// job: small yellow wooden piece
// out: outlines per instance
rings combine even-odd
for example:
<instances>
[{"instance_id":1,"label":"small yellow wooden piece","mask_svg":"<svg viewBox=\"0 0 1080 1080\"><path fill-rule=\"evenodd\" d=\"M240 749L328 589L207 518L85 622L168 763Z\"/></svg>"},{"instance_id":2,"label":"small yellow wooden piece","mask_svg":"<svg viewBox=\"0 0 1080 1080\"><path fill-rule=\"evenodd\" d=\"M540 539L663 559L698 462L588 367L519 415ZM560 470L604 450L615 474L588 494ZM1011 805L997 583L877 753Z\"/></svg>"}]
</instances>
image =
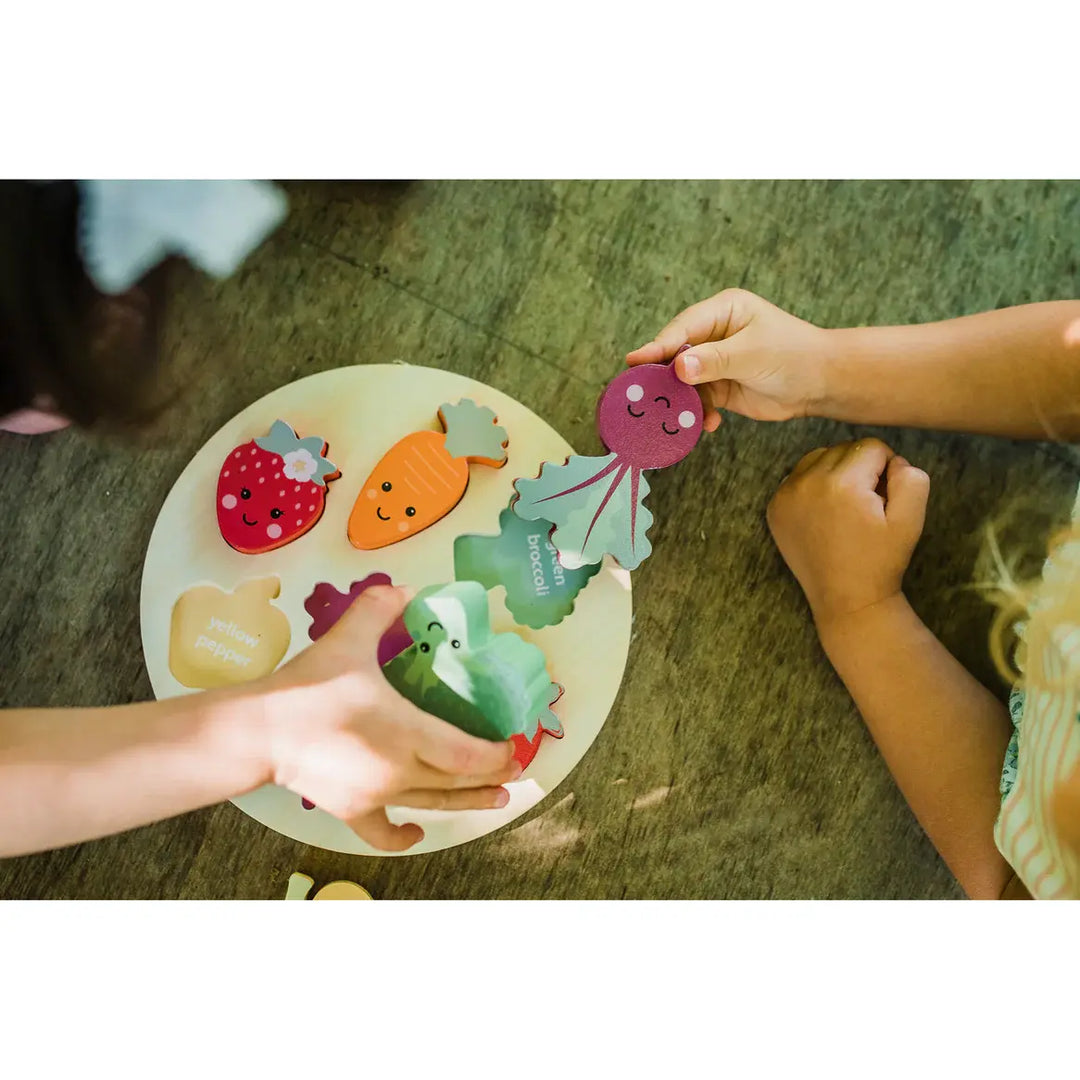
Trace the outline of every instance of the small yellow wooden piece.
<instances>
[{"instance_id":1,"label":"small yellow wooden piece","mask_svg":"<svg viewBox=\"0 0 1080 1080\"><path fill-rule=\"evenodd\" d=\"M365 889L353 882L341 880L329 883L320 889L312 899L317 900L372 900L373 898ZM312 878L300 872L295 872L290 876L285 900L306 900L314 882Z\"/></svg>"},{"instance_id":2,"label":"small yellow wooden piece","mask_svg":"<svg viewBox=\"0 0 1080 1080\"><path fill-rule=\"evenodd\" d=\"M290 875L285 900L303 900L307 898L308 893L315 883L312 878L304 874L297 872Z\"/></svg>"},{"instance_id":3,"label":"small yellow wooden piece","mask_svg":"<svg viewBox=\"0 0 1080 1080\"><path fill-rule=\"evenodd\" d=\"M373 900L372 896L363 888L354 882L346 881L337 881L328 884L319 890L313 898L315 900Z\"/></svg>"}]
</instances>

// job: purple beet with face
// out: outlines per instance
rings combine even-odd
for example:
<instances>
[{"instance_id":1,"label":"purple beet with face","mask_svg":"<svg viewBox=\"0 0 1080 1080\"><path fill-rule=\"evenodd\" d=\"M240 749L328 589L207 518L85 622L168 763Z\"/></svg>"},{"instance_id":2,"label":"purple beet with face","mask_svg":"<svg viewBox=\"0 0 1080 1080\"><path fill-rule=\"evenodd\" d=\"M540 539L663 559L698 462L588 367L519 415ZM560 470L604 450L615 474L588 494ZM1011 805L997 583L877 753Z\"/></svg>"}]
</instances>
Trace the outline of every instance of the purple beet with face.
<instances>
[{"instance_id":1,"label":"purple beet with face","mask_svg":"<svg viewBox=\"0 0 1080 1080\"><path fill-rule=\"evenodd\" d=\"M646 534L653 518L644 501L650 488L643 472L673 465L689 454L703 431L703 408L697 390L681 382L670 365L647 364L624 371L608 385L597 406L597 429L609 452L603 457L572 456L561 466L545 463L538 478L516 480L513 511L525 521L545 520L554 526L550 539L567 570L598 563L609 554L625 568L633 571L652 550Z\"/></svg>"},{"instance_id":2,"label":"purple beet with face","mask_svg":"<svg viewBox=\"0 0 1080 1080\"><path fill-rule=\"evenodd\" d=\"M597 406L597 429L604 444L623 463L639 469L655 469L670 466L683 459L695 446L703 429L703 409L700 397L695 389L679 380L671 364L647 364L625 370L608 385Z\"/></svg>"}]
</instances>

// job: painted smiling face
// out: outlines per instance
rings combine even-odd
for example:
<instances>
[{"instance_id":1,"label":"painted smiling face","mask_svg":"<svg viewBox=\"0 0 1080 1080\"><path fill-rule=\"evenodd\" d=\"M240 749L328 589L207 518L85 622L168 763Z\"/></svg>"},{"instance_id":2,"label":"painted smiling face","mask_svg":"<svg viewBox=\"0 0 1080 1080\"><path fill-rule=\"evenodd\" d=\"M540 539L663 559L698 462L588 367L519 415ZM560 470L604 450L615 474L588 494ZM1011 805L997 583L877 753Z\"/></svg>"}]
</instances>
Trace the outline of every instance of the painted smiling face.
<instances>
[{"instance_id":1,"label":"painted smiling face","mask_svg":"<svg viewBox=\"0 0 1080 1080\"><path fill-rule=\"evenodd\" d=\"M606 447L626 463L642 469L654 469L669 466L683 459L695 447L703 428L703 408L697 391L679 380L670 364L648 364L625 370L609 384L598 404L597 423L599 434Z\"/></svg>"},{"instance_id":2,"label":"painted smiling face","mask_svg":"<svg viewBox=\"0 0 1080 1080\"><path fill-rule=\"evenodd\" d=\"M328 446L321 437L299 438L288 424L278 419L273 425L269 434L233 449L226 458L219 473L216 501L218 523L222 536L231 547L244 554L258 554L279 548L304 534L315 525L323 513L328 482L340 475L336 466L326 458Z\"/></svg>"},{"instance_id":3,"label":"painted smiling face","mask_svg":"<svg viewBox=\"0 0 1080 1080\"><path fill-rule=\"evenodd\" d=\"M437 413L445 432L417 431L404 436L384 455L364 484L349 517L348 530L349 541L360 550L375 550L412 536L446 516L464 496L469 480L469 464L476 463L500 469L507 459L508 434L496 422L496 413L466 398L456 404L444 404Z\"/></svg>"},{"instance_id":4,"label":"painted smiling face","mask_svg":"<svg viewBox=\"0 0 1080 1080\"><path fill-rule=\"evenodd\" d=\"M426 528L442 518L462 498L468 482L468 462L463 458L453 458L445 451L445 437L441 432L415 432L394 446L379 462L367 480L350 516L349 537L354 546L370 550L393 544Z\"/></svg>"}]
</instances>

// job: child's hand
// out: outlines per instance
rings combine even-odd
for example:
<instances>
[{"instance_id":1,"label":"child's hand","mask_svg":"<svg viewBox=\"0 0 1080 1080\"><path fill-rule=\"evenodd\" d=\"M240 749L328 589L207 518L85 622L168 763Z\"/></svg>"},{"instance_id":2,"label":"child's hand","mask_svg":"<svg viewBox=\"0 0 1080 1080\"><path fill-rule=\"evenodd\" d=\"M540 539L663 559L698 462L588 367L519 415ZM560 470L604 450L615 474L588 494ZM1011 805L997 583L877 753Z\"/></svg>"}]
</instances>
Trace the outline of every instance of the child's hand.
<instances>
[{"instance_id":1,"label":"child's hand","mask_svg":"<svg viewBox=\"0 0 1080 1080\"><path fill-rule=\"evenodd\" d=\"M923 528L930 478L878 440L873 438L812 451L797 464L768 505L767 522L778 548L806 594L819 630L839 619L899 594L904 573Z\"/></svg>"},{"instance_id":2,"label":"child's hand","mask_svg":"<svg viewBox=\"0 0 1080 1080\"><path fill-rule=\"evenodd\" d=\"M423 830L415 824L396 826L387 821L385 805L453 810L504 807L509 795L500 785L521 775L510 742L490 742L469 735L413 706L390 686L376 662L378 641L403 611L409 596L401 589L380 587L367 590L326 634L263 683L270 778L344 821L366 841L381 850L405 850L423 838Z\"/></svg>"},{"instance_id":3,"label":"child's hand","mask_svg":"<svg viewBox=\"0 0 1080 1080\"><path fill-rule=\"evenodd\" d=\"M713 432L721 424L715 409L726 409L757 420L782 420L808 415L824 395L824 366L829 332L788 314L752 293L730 288L681 312L652 341L627 355L628 364L669 361L686 343L693 347L675 360L677 374L686 383L697 385L706 410L705 429Z\"/></svg>"}]
</instances>

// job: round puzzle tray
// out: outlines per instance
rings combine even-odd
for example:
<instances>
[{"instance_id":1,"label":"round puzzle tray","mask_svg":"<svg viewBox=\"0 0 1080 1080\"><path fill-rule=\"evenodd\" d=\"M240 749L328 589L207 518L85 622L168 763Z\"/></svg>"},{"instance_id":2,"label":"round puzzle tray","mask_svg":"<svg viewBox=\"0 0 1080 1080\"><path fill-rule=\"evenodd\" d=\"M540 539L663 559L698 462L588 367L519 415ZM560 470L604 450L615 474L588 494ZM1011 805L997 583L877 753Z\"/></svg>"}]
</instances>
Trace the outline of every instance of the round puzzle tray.
<instances>
[{"instance_id":1,"label":"round puzzle tray","mask_svg":"<svg viewBox=\"0 0 1080 1080\"><path fill-rule=\"evenodd\" d=\"M515 478L536 476L543 461L563 461L573 450L555 430L515 400L489 386L446 371L405 365L365 365L327 371L282 387L246 408L208 440L178 479L162 507L150 540L142 577L141 624L144 653L154 694L160 699L192 692L175 679L168 664L171 611L182 592L209 583L229 592L245 580L273 575L280 580L280 595L272 602L289 619L291 639L282 664L309 645L311 620L303 605L317 583L328 582L342 592L371 573L384 572L397 584L417 588L454 580L453 543L460 534L497 535L499 513L509 504ZM412 820L424 827L425 839L401 855L419 854L454 846L493 832L531 809L566 777L593 743L612 706L620 686L629 648L632 609L630 575L609 560L577 597L574 612L557 626L534 630L515 624L504 606L501 586L488 593L494 630L513 630L545 651L550 676L566 690L554 710L564 726L564 738L543 737L538 753L519 781L509 785L510 803L499 810L455 812L390 808L387 815L397 824ZM436 416L439 405L467 397L494 410L509 436L508 462L501 470L473 464L464 498L445 518L413 537L373 552L356 550L347 539L347 519L362 484L387 448L412 431L441 430ZM216 478L229 451L266 432L279 417L303 436L321 435L342 475L330 483L323 517L309 532L283 547L265 554L243 555L229 547L218 530L215 503ZM298 794L269 784L233 801L241 810L272 829L301 842L343 853L389 855L367 845L342 823L320 809L305 809Z\"/></svg>"}]
</instances>

